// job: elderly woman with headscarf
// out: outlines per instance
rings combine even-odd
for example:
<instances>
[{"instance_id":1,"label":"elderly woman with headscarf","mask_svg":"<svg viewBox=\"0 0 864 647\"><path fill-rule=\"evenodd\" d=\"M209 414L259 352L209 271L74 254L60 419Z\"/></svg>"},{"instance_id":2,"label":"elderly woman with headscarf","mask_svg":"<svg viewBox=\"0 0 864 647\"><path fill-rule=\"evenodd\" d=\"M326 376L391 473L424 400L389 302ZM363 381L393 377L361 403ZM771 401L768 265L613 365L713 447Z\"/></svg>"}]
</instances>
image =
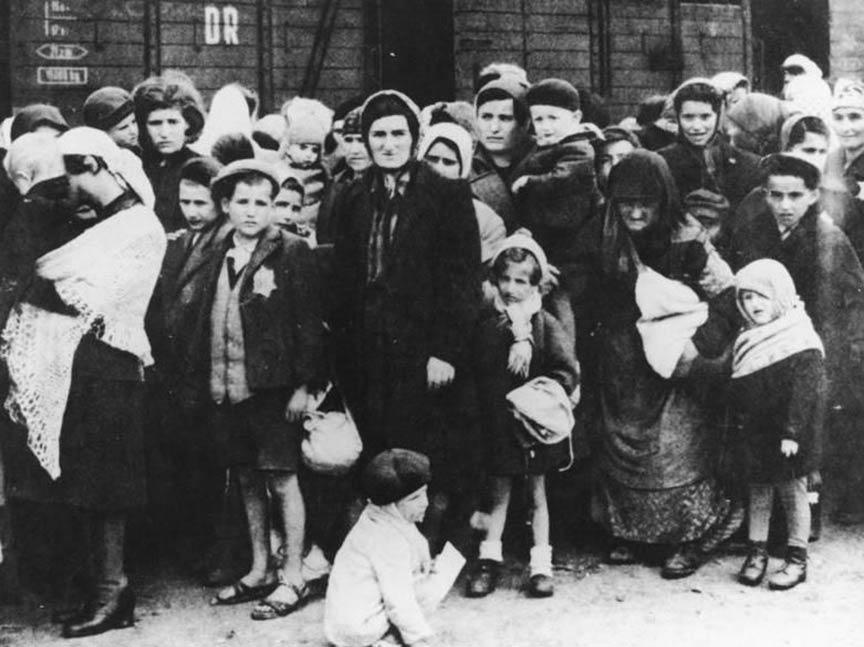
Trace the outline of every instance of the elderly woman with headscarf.
<instances>
[{"instance_id":1,"label":"elderly woman with headscarf","mask_svg":"<svg viewBox=\"0 0 864 647\"><path fill-rule=\"evenodd\" d=\"M680 195L686 195L698 189L707 189L726 197L734 209L740 201L759 182L756 170L759 159L757 155L741 150L726 142L719 131L723 102L722 93L707 79L695 78L687 81L675 91L672 101L678 124L678 141L658 151L667 163Z\"/></svg>"},{"instance_id":2,"label":"elderly woman with headscarf","mask_svg":"<svg viewBox=\"0 0 864 647\"><path fill-rule=\"evenodd\" d=\"M127 511L145 501L145 474L141 403L143 366L152 362L143 321L159 272L166 244L165 235L152 209L153 192L133 153L119 149L104 132L81 126L64 134L57 140L74 204L92 206L94 218L72 220L53 234L50 246L35 262L32 283L13 307L2 333L2 357L8 370L9 392L4 406L18 430L9 441L11 473L7 476L11 495L25 500L57 503L82 510L90 523L94 586L84 605L63 617L65 637L88 636L132 624L135 600L124 570L124 532Z\"/></svg>"},{"instance_id":3,"label":"elderly woman with headscarf","mask_svg":"<svg viewBox=\"0 0 864 647\"><path fill-rule=\"evenodd\" d=\"M418 109L412 100L397 91L385 90L369 96L362 109L361 128L373 165L340 195L332 214L338 225L334 242L331 321L342 386L358 422L366 455L371 456L388 447L404 447L429 455L433 468L427 531L436 536L435 522L440 519L450 497L460 492L471 472L464 462L470 458L469 412L472 399L466 363L468 333L474 324L480 307L480 249L478 228L468 184L463 180L446 180L414 158L419 128Z\"/></svg>"},{"instance_id":4,"label":"elderly woman with headscarf","mask_svg":"<svg viewBox=\"0 0 864 647\"><path fill-rule=\"evenodd\" d=\"M712 456L716 438L711 382L699 374L700 356L717 357L731 343L737 323L731 270L715 251L698 221L683 213L672 177L664 160L656 153L637 149L613 168L609 181L609 200L605 216L598 219L584 239L584 259L591 297L588 301L598 346L600 407L595 515L614 539L610 560L619 564L635 560L637 544L667 545L672 550L662 569L663 577L674 578L692 575L709 553L741 523L741 516L725 497L713 476Z\"/></svg>"}]
</instances>

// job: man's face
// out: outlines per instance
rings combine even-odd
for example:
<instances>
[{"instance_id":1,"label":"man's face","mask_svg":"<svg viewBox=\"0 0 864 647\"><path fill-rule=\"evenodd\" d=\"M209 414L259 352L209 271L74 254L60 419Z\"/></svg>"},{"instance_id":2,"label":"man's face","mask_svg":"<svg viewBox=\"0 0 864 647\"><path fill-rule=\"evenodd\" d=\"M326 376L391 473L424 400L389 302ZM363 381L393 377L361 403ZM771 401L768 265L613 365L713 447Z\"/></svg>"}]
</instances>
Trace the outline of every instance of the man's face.
<instances>
[{"instance_id":1,"label":"man's face","mask_svg":"<svg viewBox=\"0 0 864 647\"><path fill-rule=\"evenodd\" d=\"M404 167L412 157L414 143L407 119L404 115L390 115L378 119L373 122L368 133L368 144L373 164L386 171L395 171Z\"/></svg>"},{"instance_id":2,"label":"man's face","mask_svg":"<svg viewBox=\"0 0 864 647\"><path fill-rule=\"evenodd\" d=\"M219 214L215 204L212 199L209 188L186 179L181 179L179 183L179 204L184 217L190 230L195 231L200 231L216 220Z\"/></svg>"},{"instance_id":3,"label":"man's face","mask_svg":"<svg viewBox=\"0 0 864 647\"><path fill-rule=\"evenodd\" d=\"M514 114L514 99L497 100L487 101L478 107L476 124L480 143L488 152L505 154L513 152L519 142L520 129Z\"/></svg>"},{"instance_id":4,"label":"man's face","mask_svg":"<svg viewBox=\"0 0 864 647\"><path fill-rule=\"evenodd\" d=\"M189 127L180 110L175 108L153 110L147 117L146 126L148 135L154 147L159 154L166 156L177 152L182 149L186 141L186 133Z\"/></svg>"},{"instance_id":5,"label":"man's face","mask_svg":"<svg viewBox=\"0 0 864 647\"><path fill-rule=\"evenodd\" d=\"M686 139L694 146L702 147L708 144L717 129L718 116L710 103L698 101L684 101L678 115L679 126Z\"/></svg>"},{"instance_id":6,"label":"man's face","mask_svg":"<svg viewBox=\"0 0 864 647\"><path fill-rule=\"evenodd\" d=\"M271 222L272 200L272 186L269 181L263 178L252 183L238 181L230 198L223 198L222 207L235 229L235 234L247 239L257 239Z\"/></svg>"},{"instance_id":7,"label":"man's face","mask_svg":"<svg viewBox=\"0 0 864 647\"><path fill-rule=\"evenodd\" d=\"M122 120L108 131L109 137L119 146L129 149L135 149L138 145L138 138L139 134L138 125L134 114L130 114Z\"/></svg>"},{"instance_id":8,"label":"man's face","mask_svg":"<svg viewBox=\"0 0 864 647\"><path fill-rule=\"evenodd\" d=\"M802 178L795 176L789 176L771 175L765 185L766 201L778 226L781 231L788 231L794 228L812 205L816 203L819 197L818 189L808 189Z\"/></svg>"}]
</instances>

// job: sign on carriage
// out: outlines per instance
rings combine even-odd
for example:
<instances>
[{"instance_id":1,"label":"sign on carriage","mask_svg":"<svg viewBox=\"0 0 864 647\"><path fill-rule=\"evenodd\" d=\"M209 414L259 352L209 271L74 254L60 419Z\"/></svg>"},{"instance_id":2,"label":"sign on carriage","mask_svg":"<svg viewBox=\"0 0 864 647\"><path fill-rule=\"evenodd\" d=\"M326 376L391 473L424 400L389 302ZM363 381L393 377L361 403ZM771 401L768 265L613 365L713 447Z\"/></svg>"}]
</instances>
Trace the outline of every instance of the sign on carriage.
<instances>
[{"instance_id":1,"label":"sign on carriage","mask_svg":"<svg viewBox=\"0 0 864 647\"><path fill-rule=\"evenodd\" d=\"M72 86L87 85L88 79L88 67L37 67L37 83L41 85L67 85Z\"/></svg>"},{"instance_id":2,"label":"sign on carriage","mask_svg":"<svg viewBox=\"0 0 864 647\"><path fill-rule=\"evenodd\" d=\"M58 60L71 61L83 59L89 53L87 49L80 45L74 44L44 43L36 49L36 54L45 59L50 60Z\"/></svg>"}]
</instances>

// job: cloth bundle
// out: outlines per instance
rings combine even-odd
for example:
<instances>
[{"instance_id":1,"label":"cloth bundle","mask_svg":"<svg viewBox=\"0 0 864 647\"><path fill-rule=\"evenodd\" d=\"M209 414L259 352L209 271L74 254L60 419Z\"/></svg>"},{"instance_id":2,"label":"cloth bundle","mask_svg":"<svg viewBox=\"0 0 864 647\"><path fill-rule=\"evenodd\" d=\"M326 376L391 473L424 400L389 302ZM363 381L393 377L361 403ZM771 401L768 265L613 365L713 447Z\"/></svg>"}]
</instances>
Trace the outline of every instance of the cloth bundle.
<instances>
[{"instance_id":1,"label":"cloth bundle","mask_svg":"<svg viewBox=\"0 0 864 647\"><path fill-rule=\"evenodd\" d=\"M506 397L516 419L520 421L531 438L543 444L555 444L570 437L575 423L571 400L562 385L549 377L539 376L527 382L523 385L509 392Z\"/></svg>"}]
</instances>

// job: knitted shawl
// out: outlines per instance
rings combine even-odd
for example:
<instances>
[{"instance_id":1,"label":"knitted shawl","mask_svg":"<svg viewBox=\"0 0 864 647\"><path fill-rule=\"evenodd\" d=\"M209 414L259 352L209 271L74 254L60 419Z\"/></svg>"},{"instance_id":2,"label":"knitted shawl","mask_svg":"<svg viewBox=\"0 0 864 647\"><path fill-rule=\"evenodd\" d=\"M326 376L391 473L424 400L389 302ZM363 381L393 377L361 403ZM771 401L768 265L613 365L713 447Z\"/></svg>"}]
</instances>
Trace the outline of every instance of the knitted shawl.
<instances>
[{"instance_id":1,"label":"knitted shawl","mask_svg":"<svg viewBox=\"0 0 864 647\"><path fill-rule=\"evenodd\" d=\"M0 337L0 354L7 364L10 386L5 405L14 421L27 428L28 447L53 479L60 477L59 439L70 388L74 354L83 336L101 319L104 330L100 341L137 356L145 366L152 363L149 342L144 330L144 318L160 269L166 246L165 233L153 211L142 205L136 205L117 213L87 230L66 244L45 254L36 261L36 276L52 282L61 300L78 312L73 316L49 311L24 301L18 302L12 312Z\"/></svg>"}]
</instances>

